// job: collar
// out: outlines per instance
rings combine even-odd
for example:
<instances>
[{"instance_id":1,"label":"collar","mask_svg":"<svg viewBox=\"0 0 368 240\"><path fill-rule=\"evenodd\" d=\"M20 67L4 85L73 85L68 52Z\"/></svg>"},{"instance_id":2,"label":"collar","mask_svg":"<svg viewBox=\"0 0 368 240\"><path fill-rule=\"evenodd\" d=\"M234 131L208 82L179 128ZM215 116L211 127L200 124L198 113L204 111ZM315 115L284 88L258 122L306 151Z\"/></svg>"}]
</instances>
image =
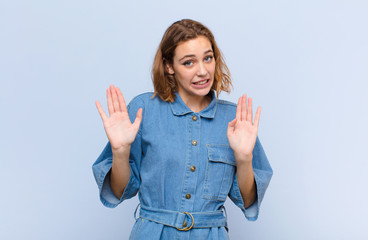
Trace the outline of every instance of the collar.
<instances>
[{"instance_id":1,"label":"collar","mask_svg":"<svg viewBox=\"0 0 368 240\"><path fill-rule=\"evenodd\" d=\"M170 104L173 114L179 116L184 115L189 113L193 113L193 112L184 102L178 93L179 92L175 92L176 96L174 102L170 103ZM198 113L201 117L208 118L214 118L217 106L217 99L214 91L212 89L210 93L212 98L212 99L209 105L204 109Z\"/></svg>"}]
</instances>

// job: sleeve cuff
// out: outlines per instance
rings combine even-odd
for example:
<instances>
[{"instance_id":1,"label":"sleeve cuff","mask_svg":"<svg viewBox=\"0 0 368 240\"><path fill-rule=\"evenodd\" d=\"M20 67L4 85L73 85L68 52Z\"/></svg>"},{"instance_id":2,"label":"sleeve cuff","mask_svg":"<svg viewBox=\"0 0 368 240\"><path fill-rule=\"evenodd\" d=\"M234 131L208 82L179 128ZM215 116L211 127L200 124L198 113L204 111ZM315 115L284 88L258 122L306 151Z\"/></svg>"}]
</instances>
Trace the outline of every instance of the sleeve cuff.
<instances>
[{"instance_id":1,"label":"sleeve cuff","mask_svg":"<svg viewBox=\"0 0 368 240\"><path fill-rule=\"evenodd\" d=\"M257 188L257 195L256 199L252 205L251 205L247 208L244 207L244 203L241 194L237 179L235 175L235 180L233 185L234 195L235 198L232 199L235 204L240 208L247 219L247 220L252 221L256 221L258 217L259 213L260 206L262 198L262 194L265 190L264 188L263 190L262 182L259 178L256 172L257 171L254 171L254 175L255 181Z\"/></svg>"},{"instance_id":2,"label":"sleeve cuff","mask_svg":"<svg viewBox=\"0 0 368 240\"><path fill-rule=\"evenodd\" d=\"M99 187L100 185L100 200L104 206L111 208L115 208L118 205L125 200L135 196L136 193L134 186L137 185L135 180L134 177L132 170L131 169L129 181L120 199L116 197L111 188L110 183L110 175L111 165L105 168L104 170L104 174L101 174Z\"/></svg>"}]
</instances>

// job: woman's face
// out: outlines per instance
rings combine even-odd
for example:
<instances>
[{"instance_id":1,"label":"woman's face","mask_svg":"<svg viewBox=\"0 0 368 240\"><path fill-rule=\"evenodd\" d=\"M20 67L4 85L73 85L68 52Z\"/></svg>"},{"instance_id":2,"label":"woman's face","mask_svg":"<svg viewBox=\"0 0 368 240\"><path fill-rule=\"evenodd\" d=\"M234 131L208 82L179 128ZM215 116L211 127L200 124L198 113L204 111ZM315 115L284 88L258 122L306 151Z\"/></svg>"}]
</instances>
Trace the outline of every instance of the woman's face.
<instances>
[{"instance_id":1,"label":"woman's face","mask_svg":"<svg viewBox=\"0 0 368 240\"><path fill-rule=\"evenodd\" d=\"M215 63L213 50L210 42L207 37L201 36L181 43L176 47L173 59L173 65L167 65L167 69L170 74L174 74L178 87L178 91L182 99L185 101L191 98L196 98L200 99L208 94L214 81Z\"/></svg>"}]
</instances>

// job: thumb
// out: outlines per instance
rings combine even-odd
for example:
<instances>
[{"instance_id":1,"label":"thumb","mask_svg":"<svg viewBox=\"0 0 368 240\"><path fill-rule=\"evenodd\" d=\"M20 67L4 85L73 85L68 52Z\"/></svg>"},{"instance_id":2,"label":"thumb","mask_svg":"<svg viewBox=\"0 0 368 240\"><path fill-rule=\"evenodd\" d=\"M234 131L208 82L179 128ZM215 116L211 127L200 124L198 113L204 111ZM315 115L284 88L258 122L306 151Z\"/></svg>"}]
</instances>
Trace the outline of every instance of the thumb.
<instances>
[{"instance_id":1,"label":"thumb","mask_svg":"<svg viewBox=\"0 0 368 240\"><path fill-rule=\"evenodd\" d=\"M235 125L237 121L236 117L235 119L233 119L230 123L229 121L228 127L232 127L231 128L235 127Z\"/></svg>"},{"instance_id":2,"label":"thumb","mask_svg":"<svg viewBox=\"0 0 368 240\"><path fill-rule=\"evenodd\" d=\"M136 116L136 120L135 118L133 125L136 129L139 129L140 124L142 120L142 111L143 111L141 107L137 112Z\"/></svg>"},{"instance_id":3,"label":"thumb","mask_svg":"<svg viewBox=\"0 0 368 240\"><path fill-rule=\"evenodd\" d=\"M234 119L230 122L229 121L228 127L228 131L227 129L228 134L232 132L234 130L236 122L237 122L237 119L236 118Z\"/></svg>"}]
</instances>

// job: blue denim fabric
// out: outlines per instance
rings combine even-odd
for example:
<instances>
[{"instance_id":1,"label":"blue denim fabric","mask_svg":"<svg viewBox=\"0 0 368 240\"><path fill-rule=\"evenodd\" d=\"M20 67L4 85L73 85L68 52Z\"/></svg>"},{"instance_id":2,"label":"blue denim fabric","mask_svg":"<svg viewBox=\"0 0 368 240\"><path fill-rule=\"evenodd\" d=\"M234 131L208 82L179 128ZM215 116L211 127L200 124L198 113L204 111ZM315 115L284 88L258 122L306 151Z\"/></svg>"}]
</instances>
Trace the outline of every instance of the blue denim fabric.
<instances>
[{"instance_id":1,"label":"blue denim fabric","mask_svg":"<svg viewBox=\"0 0 368 240\"><path fill-rule=\"evenodd\" d=\"M145 93L137 96L128 104L128 110L131 121L134 121L138 109L143 107L143 117L141 125L135 140L131 145L130 160L131 173L129 181L120 200L114 195L110 187L110 171L112 163L112 157L111 146L109 142L93 165L93 173L100 191L100 201L107 207L113 208L125 200L133 197L138 193L139 200L142 207L174 211L179 213L208 212L221 210L227 196L239 207L248 220L255 221L258 217L261 202L271 179L273 172L258 137L253 153L253 166L257 191L257 200L249 207L245 209L237 181L235 157L227 138L227 131L228 123L236 117L236 104L226 101L217 99L214 92L211 92L213 101L201 112L195 113L188 108L177 93L174 103L163 102L158 96L151 98L153 93ZM181 231L160 221L139 217L136 221L129 239L224 239L229 239L224 226L215 227L193 228L188 231ZM190 224L190 215L183 215Z\"/></svg>"}]
</instances>

